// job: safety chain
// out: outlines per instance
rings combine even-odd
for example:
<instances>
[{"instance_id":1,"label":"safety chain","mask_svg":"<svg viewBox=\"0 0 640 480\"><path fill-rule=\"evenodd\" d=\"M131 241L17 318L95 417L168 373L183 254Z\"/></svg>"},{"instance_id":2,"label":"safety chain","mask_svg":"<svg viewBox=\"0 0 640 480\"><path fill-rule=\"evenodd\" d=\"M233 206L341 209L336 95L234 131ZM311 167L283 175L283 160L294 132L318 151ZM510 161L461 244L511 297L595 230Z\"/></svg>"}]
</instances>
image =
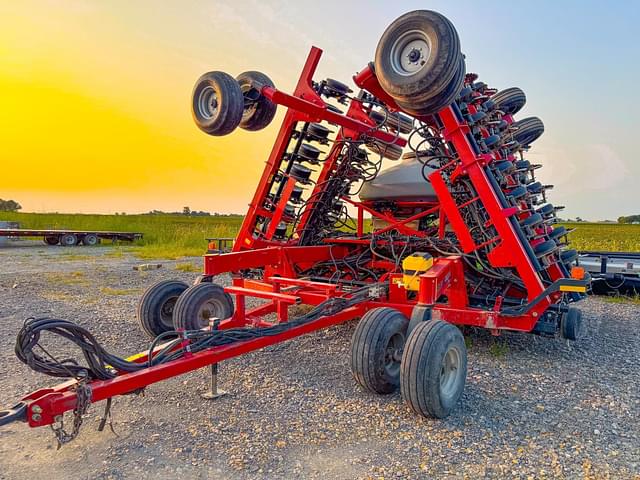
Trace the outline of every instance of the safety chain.
<instances>
[{"instance_id":1,"label":"safety chain","mask_svg":"<svg viewBox=\"0 0 640 480\"><path fill-rule=\"evenodd\" d=\"M63 415L56 417L57 423L51 424L50 426L57 440L58 444L57 449L59 449L65 444L76 438L80 430L83 420L83 416L87 411L91 403L92 391L87 382L87 376L80 380L75 388L77 400L76 406L73 411L74 418L72 431L69 433L64 430L64 420Z\"/></svg>"}]
</instances>

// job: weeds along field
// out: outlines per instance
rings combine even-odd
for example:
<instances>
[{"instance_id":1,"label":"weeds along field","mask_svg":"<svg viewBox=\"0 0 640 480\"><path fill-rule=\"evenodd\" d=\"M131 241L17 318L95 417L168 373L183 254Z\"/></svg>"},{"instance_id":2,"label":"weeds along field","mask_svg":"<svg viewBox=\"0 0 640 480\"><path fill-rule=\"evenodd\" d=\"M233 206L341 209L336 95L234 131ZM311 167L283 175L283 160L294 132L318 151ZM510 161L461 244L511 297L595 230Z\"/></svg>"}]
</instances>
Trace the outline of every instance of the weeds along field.
<instances>
[{"instance_id":1,"label":"weeds along field","mask_svg":"<svg viewBox=\"0 0 640 480\"><path fill-rule=\"evenodd\" d=\"M61 229L130 231L144 233L144 238L130 247L140 258L178 258L184 256L202 255L206 248L206 238L215 237L235 237L242 221L242 215L226 216L192 217L180 215L101 215L67 214L15 213L0 212L0 220L17 221L23 228L40 229ZM565 223L566 228L575 229L570 235L571 246L579 250L640 251L640 225L597 223L586 223Z\"/></svg>"},{"instance_id":2,"label":"weeds along field","mask_svg":"<svg viewBox=\"0 0 640 480\"><path fill-rule=\"evenodd\" d=\"M568 229L575 229L569 236L571 247L580 250L615 251L640 252L640 225L603 223L590 223L583 222L579 223L564 223L563 225Z\"/></svg>"}]
</instances>

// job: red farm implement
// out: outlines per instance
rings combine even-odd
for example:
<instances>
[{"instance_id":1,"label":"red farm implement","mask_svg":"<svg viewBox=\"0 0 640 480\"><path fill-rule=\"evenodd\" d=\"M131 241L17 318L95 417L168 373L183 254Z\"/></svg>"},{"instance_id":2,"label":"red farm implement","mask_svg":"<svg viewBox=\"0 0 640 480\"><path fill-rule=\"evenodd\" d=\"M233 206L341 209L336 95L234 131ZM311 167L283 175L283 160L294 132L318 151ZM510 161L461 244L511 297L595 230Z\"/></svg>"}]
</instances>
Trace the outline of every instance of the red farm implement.
<instances>
[{"instance_id":1,"label":"red farm implement","mask_svg":"<svg viewBox=\"0 0 640 480\"><path fill-rule=\"evenodd\" d=\"M138 315L143 328L154 340L148 352L125 359L107 353L87 331L66 320L30 319L18 335L16 355L34 369L50 375L71 378L65 383L28 394L17 406L0 414L0 424L22 419L32 427L55 424L60 441L68 439L61 428L63 412L75 410L75 428L90 403L141 390L148 385L331 325L361 318L352 339L352 371L359 384L377 394L401 389L403 398L419 415L444 417L456 406L465 385L467 361L464 340L455 324L483 327L495 334L508 329L576 340L581 322L579 310L569 304L582 298L588 282L580 268L573 267L577 253L567 248L565 227L554 225L558 208L546 202L549 187L535 180L536 166L524 158L531 144L544 132L542 122L534 117L514 120L527 99L518 87L497 91L466 72L457 34L449 20L432 11L413 11L399 18L382 34L374 61L353 77L358 93L334 79L313 80L322 52L312 47L293 94L282 92L261 72L245 72L235 79L224 72L208 72L197 81L193 94L193 115L197 126L210 135L226 135L238 127L256 131L270 124L278 104L288 109L232 251L205 255L204 272L192 287L178 281L164 281L151 287L141 299ZM86 365L63 363L34 353L43 330L61 334L82 348ZM219 274L231 274L232 286L222 287L213 281ZM303 315L290 307L303 304L309 306Z\"/></svg>"}]
</instances>

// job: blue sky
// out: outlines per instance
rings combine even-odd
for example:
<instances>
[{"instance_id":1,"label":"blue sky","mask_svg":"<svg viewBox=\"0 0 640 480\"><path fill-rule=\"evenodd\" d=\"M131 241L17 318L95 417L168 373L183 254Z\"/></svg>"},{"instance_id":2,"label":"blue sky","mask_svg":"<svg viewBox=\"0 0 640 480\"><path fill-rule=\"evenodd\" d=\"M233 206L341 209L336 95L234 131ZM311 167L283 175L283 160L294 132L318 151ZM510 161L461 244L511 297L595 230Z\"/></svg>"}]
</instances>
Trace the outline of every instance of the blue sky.
<instances>
[{"instance_id":1,"label":"blue sky","mask_svg":"<svg viewBox=\"0 0 640 480\"><path fill-rule=\"evenodd\" d=\"M482 80L499 89L517 85L525 90L529 101L520 116L538 115L545 123L546 132L530 152L529 159L544 164L540 178L557 186L551 193L552 202L568 206L563 215L597 220L640 212L639 188L640 162L637 151L639 95L634 93L640 73L640 40L636 37L640 17L640 2L546 1L527 2L425 1L342 1L322 2L259 2L233 2L221 10L221 19L236 14L231 23L242 23L246 29L269 33L268 50L280 48L283 57L291 60L290 68L275 73L290 87L311 42L325 50L325 57L320 67L320 73L340 79L348 78L372 58L380 35L386 26L398 16L413 9L427 8L441 12L453 21L460 35L463 50L467 58L467 70L479 73ZM269 72L269 58L260 44L239 46L238 50L260 63L260 67ZM224 48L233 49L238 46L229 41ZM215 28L232 31L232 24Z\"/></svg>"},{"instance_id":2,"label":"blue sky","mask_svg":"<svg viewBox=\"0 0 640 480\"><path fill-rule=\"evenodd\" d=\"M636 36L640 21L640 0L602 3L591 1L482 2L474 1L363 1L195 0L173 1L141 0L22 0L18 2L0 2L0 85L7 96L0 119L0 143L7 158L0 181L1 195L19 200L26 210L91 212L179 210L184 204L198 210L244 213L277 133L281 109L275 122L261 133L238 131L226 137L208 137L195 128L189 111L193 82L205 71L222 70L234 75L250 69L266 72L282 90L292 91L310 47L314 44L325 51L315 79L330 77L347 82L373 58L378 40L388 24L408 10L433 8L450 18L458 30L468 70L478 73L483 81L499 89L518 85L527 93L528 103L519 116L540 116L547 129L527 157L545 167L538 171L542 181L557 186L549 195L554 204L567 205L563 216L599 220L640 213L640 161L636 144L640 103L636 79L640 78L640 42ZM31 113L37 109L41 118L55 118L55 122L34 130Z\"/></svg>"}]
</instances>

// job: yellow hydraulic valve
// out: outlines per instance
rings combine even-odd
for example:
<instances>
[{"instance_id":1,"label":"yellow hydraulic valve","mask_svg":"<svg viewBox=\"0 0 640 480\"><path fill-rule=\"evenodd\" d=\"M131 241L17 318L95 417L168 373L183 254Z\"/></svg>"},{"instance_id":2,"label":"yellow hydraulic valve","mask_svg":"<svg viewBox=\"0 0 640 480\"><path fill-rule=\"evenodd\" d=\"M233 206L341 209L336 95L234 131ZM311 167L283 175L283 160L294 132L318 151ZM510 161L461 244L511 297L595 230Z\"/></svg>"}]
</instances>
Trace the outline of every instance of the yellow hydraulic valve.
<instances>
[{"instance_id":1,"label":"yellow hydraulic valve","mask_svg":"<svg viewBox=\"0 0 640 480\"><path fill-rule=\"evenodd\" d=\"M405 258L402 263L403 271L403 282L405 289L413 291L419 291L419 276L429 270L433 265L434 260L431 254L423 252L416 252Z\"/></svg>"}]
</instances>

